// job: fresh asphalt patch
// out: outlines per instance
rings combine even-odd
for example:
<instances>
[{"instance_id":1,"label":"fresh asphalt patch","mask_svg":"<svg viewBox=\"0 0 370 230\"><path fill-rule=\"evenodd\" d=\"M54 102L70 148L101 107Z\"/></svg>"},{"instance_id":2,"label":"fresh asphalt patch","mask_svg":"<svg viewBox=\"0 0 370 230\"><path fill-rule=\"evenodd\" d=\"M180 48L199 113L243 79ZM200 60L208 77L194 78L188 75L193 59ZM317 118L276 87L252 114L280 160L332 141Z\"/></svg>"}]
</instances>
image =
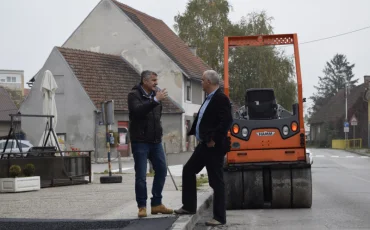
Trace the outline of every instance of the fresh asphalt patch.
<instances>
[{"instance_id":1,"label":"fresh asphalt patch","mask_svg":"<svg viewBox=\"0 0 370 230\"><path fill-rule=\"evenodd\" d=\"M122 229L127 230L140 229L163 230L170 229L173 223L177 220L177 216L170 217L156 218L130 219L130 220L119 219L113 220L91 220L69 219L18 219L13 218L9 219L0 219L0 230L37 230L41 229L56 230L107 230L109 229L114 230Z\"/></svg>"}]
</instances>

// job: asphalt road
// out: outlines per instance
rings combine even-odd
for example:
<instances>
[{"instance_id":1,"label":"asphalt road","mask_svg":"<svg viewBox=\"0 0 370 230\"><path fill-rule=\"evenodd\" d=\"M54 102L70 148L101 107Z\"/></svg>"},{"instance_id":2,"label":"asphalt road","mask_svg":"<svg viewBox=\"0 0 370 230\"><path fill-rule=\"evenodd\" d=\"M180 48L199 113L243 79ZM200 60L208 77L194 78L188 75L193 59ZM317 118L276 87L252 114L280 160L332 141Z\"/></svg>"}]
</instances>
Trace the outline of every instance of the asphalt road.
<instances>
[{"instance_id":1,"label":"asphalt road","mask_svg":"<svg viewBox=\"0 0 370 230\"><path fill-rule=\"evenodd\" d=\"M312 167L313 191L313 203L311 209L249 210L245 210L227 211L227 219L228 223L222 227L209 228L203 223L212 217L212 205L197 223L196 230L207 229L246 229L250 230L255 229L261 230L268 229L281 230L298 229L302 230L309 229L344 229L348 230L353 229L370 229L370 158L340 150L322 149L312 149L314 160Z\"/></svg>"},{"instance_id":2,"label":"asphalt road","mask_svg":"<svg viewBox=\"0 0 370 230\"><path fill-rule=\"evenodd\" d=\"M86 230L91 229L97 230L97 229L101 230L105 229L116 230L121 229L125 230L144 229L162 230L170 228L177 218L178 217L174 217L158 218L148 218L140 220L139 219L131 220L67 220L35 219L0 219L0 229L3 230L20 230L18 229L27 230L43 229L64 230L78 230L82 229Z\"/></svg>"}]
</instances>

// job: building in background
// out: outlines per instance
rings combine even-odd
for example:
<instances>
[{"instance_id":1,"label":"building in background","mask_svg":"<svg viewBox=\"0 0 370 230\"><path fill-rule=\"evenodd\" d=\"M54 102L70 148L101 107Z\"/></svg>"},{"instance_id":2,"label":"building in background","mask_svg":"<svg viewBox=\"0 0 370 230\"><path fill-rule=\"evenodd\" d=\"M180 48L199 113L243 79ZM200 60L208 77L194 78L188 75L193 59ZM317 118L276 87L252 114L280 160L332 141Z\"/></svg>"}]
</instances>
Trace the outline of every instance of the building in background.
<instances>
[{"instance_id":1,"label":"building in background","mask_svg":"<svg viewBox=\"0 0 370 230\"><path fill-rule=\"evenodd\" d=\"M64 149L69 151L74 148L82 150L95 150L95 158L107 158L106 139L106 128L103 122L101 103L110 100L114 100L114 123L109 129L119 137L117 145L111 147L112 157L116 157L119 152L124 157L129 156L128 136L129 128L128 106L127 97L133 86L140 82L140 75L127 61L119 55L112 55L60 47L55 47L50 54L43 67L35 77L34 83L29 94L19 109L22 114L42 114L42 94L40 90L44 72L49 69L54 77L58 88L55 93L55 98L57 110L57 124L55 130L56 134L63 142ZM182 131L181 122L183 111L170 97L162 101L163 107L162 123L163 129L163 141L166 145L167 151L172 153L181 151L180 139L176 139ZM40 120L31 117L22 117L22 129L26 134L28 139L35 147L39 143L42 133L45 129L45 125L40 124Z\"/></svg>"},{"instance_id":2,"label":"building in background","mask_svg":"<svg viewBox=\"0 0 370 230\"><path fill-rule=\"evenodd\" d=\"M0 86L4 87L8 92L9 93L11 98L15 104L18 108L22 102L28 89L24 88L24 71L22 70L0 70Z\"/></svg>"},{"instance_id":3,"label":"building in background","mask_svg":"<svg viewBox=\"0 0 370 230\"><path fill-rule=\"evenodd\" d=\"M345 94L345 89L340 89L336 95L328 99L327 103L320 108L311 118L309 122L310 128L310 141L313 146L322 147L332 147L332 139L345 139L344 125L345 119L345 103L346 99ZM348 135L348 139L362 139L362 147L368 147L370 143L370 134L369 129L370 119L368 110L370 108L368 104L370 99L369 93L370 83L370 76L364 76L364 83L356 86L349 90L348 91L347 104L348 102L347 117L348 121L350 124ZM357 119L357 126L352 126L350 121L354 115Z\"/></svg>"},{"instance_id":4,"label":"building in background","mask_svg":"<svg viewBox=\"0 0 370 230\"><path fill-rule=\"evenodd\" d=\"M22 70L1 70L0 68L0 86L14 90L20 90L22 93L22 97L24 94L24 71Z\"/></svg>"},{"instance_id":5,"label":"building in background","mask_svg":"<svg viewBox=\"0 0 370 230\"><path fill-rule=\"evenodd\" d=\"M1 86L0 87L0 139L5 139L8 135L11 125L11 118L8 114L14 114L18 112L18 108L17 107L11 98L11 97L8 91L5 87ZM20 128L20 124L18 120L13 123ZM16 133L20 130L15 130Z\"/></svg>"}]
</instances>

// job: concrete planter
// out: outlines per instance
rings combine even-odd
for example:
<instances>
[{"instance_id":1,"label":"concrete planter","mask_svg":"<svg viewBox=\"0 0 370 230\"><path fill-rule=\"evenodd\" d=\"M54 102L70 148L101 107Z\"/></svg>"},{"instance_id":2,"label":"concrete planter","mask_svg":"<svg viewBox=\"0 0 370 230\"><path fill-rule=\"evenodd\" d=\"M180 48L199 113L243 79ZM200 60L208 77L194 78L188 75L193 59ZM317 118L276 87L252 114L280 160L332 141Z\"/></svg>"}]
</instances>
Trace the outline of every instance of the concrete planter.
<instances>
[{"instance_id":1,"label":"concrete planter","mask_svg":"<svg viewBox=\"0 0 370 230\"><path fill-rule=\"evenodd\" d=\"M30 177L26 177L6 178L0 178L0 192L20 192L29 191L40 190L41 185L40 184L40 176L32 176Z\"/></svg>"}]
</instances>

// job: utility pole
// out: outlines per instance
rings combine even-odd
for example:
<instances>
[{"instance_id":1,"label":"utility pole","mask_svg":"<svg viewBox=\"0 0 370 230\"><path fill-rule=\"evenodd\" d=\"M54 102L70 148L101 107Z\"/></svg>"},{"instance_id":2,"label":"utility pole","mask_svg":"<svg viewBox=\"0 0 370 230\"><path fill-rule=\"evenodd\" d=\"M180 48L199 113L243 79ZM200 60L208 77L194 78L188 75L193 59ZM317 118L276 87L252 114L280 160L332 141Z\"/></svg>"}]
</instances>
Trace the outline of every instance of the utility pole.
<instances>
[{"instance_id":1,"label":"utility pole","mask_svg":"<svg viewBox=\"0 0 370 230\"><path fill-rule=\"evenodd\" d=\"M344 124L345 140L345 147L347 150L348 146L348 134L349 130L348 115L348 81L345 71L345 68L344 70L343 67L340 69L339 76L340 74L343 78L345 82L345 120Z\"/></svg>"},{"instance_id":2,"label":"utility pole","mask_svg":"<svg viewBox=\"0 0 370 230\"><path fill-rule=\"evenodd\" d=\"M347 110L348 112L348 103L347 105L348 99L348 95L347 90L348 88L347 81L346 79L345 88L345 122L348 122L348 115ZM347 149L348 137L348 132L345 132L345 139L346 147Z\"/></svg>"}]
</instances>

